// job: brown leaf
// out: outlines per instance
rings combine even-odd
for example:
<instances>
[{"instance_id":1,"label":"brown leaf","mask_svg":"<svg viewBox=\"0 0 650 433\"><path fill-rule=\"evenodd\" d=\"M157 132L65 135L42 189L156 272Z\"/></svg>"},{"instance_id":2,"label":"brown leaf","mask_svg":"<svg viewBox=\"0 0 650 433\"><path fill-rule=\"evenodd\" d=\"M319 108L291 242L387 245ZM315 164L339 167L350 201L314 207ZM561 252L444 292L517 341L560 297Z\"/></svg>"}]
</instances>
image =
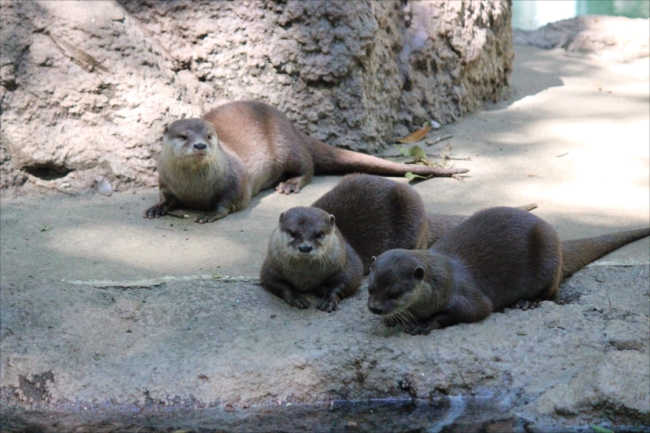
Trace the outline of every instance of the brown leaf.
<instances>
[{"instance_id":1,"label":"brown leaf","mask_svg":"<svg viewBox=\"0 0 650 433\"><path fill-rule=\"evenodd\" d=\"M396 141L403 144L417 142L423 139L426 135L431 129L431 126L424 126L407 136L399 139Z\"/></svg>"}]
</instances>

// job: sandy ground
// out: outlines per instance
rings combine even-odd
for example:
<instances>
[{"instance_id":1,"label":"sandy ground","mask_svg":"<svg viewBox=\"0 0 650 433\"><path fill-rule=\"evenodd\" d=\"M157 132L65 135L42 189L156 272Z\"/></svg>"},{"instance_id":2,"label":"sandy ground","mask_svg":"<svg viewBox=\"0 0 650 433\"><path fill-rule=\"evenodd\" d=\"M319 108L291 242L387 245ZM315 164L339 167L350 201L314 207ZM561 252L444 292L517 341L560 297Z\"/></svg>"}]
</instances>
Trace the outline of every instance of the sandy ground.
<instances>
[{"instance_id":1,"label":"sandy ground","mask_svg":"<svg viewBox=\"0 0 650 433\"><path fill-rule=\"evenodd\" d=\"M42 403L46 407L60 407L65 402L109 402L113 405L140 404L155 393L160 401L202 395L198 402L263 402L277 397L308 401L337 392L324 388L333 372L312 371L330 367L311 360L332 343L332 336L323 336L323 344L310 342L307 352L293 353L283 345L286 336L336 332L351 351L365 344L357 319L372 321L362 303L364 292L332 315L313 311L295 312L254 284L266 252L266 244L281 212L293 206L310 204L336 184L338 177L317 177L297 195L286 196L266 191L254 198L251 207L208 226L173 217L151 220L142 218L143 211L157 201L156 189L122 191L107 197L88 191L74 197L54 192L15 198L1 197L0 293L2 303L1 384L4 405ZM463 180L435 179L415 185L431 212L467 214L488 206L538 203L535 213L549 221L565 239L591 236L649 225L650 158L649 59L622 64L585 56L518 46L509 96L460 122L430 133L430 137L451 134L452 138L427 148L427 153L440 154L449 143L452 157L472 159L452 161L455 166L472 169ZM594 266L605 266L607 287L636 286L644 295L627 297L634 318L634 329L640 342L633 347L633 358L648 357L648 265L650 261L650 242L646 238L599 260ZM204 320L209 320L214 330L237 324L227 335L237 340L228 344L186 337L178 327L193 328L192 321L198 321L205 340L211 335ZM401 334L381 343L381 350L389 352L396 343L402 356L390 359L407 372L413 346L399 342L410 337ZM486 325L465 326L443 331L475 344L483 326L488 339L498 315ZM252 361L273 358L266 371L275 379L250 379L240 386L235 379L252 370ZM25 380L37 383L47 371L53 375L46 392L36 399L25 398ZM203 393L195 391L205 376L231 378L228 394L219 394L223 384ZM263 318L277 316L282 326L267 327L250 309L236 314L237 304L248 299ZM370 386L349 389L346 398L368 397L373 392L390 396L392 387L379 390ZM509 325L528 322L525 311L503 315ZM183 365L183 357L173 356L174 365L165 360L165 352L192 353L189 367ZM218 364L211 374L195 373L190 366ZM633 386L646 386L650 373L642 368ZM146 317L147 297L156 296L157 310ZM591 269L589 284L602 289L597 269ZM419 349L413 356L413 365L422 365L419 357L435 356ZM214 281L213 276L244 277L231 283ZM634 409L647 418L649 399ZM630 272L616 272L615 265L635 265ZM556 315L578 313L547 305ZM472 386L487 385L476 377L467 379ZM129 381L114 376L121 371L130 371ZM160 375L149 367L164 364ZM242 352L247 362L236 364ZM511 356L525 356L520 348ZM497 362L488 357L480 365ZM128 360L139 359L139 368ZM229 314L213 314L228 308ZM238 286L231 293L227 284Z\"/></svg>"}]
</instances>

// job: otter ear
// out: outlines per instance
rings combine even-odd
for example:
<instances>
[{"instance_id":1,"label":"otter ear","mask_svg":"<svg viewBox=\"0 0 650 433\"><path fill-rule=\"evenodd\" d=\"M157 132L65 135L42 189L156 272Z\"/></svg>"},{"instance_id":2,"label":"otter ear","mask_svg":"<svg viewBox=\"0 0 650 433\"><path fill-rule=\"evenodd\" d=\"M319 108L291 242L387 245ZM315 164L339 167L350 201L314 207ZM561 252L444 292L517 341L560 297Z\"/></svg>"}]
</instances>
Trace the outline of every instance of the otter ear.
<instances>
[{"instance_id":1,"label":"otter ear","mask_svg":"<svg viewBox=\"0 0 650 433\"><path fill-rule=\"evenodd\" d=\"M279 222L282 222L284 214L284 213L283 211L280 215L279 220Z\"/></svg>"},{"instance_id":2,"label":"otter ear","mask_svg":"<svg viewBox=\"0 0 650 433\"><path fill-rule=\"evenodd\" d=\"M371 259L371 264L375 264L374 263L376 260L376 256L372 256Z\"/></svg>"},{"instance_id":3,"label":"otter ear","mask_svg":"<svg viewBox=\"0 0 650 433\"><path fill-rule=\"evenodd\" d=\"M425 271L423 267L421 266L419 266L415 268L414 275L415 278L421 280L423 279L425 275Z\"/></svg>"},{"instance_id":4,"label":"otter ear","mask_svg":"<svg viewBox=\"0 0 650 433\"><path fill-rule=\"evenodd\" d=\"M330 215L330 221L333 226L335 222L335 216L331 214Z\"/></svg>"},{"instance_id":5,"label":"otter ear","mask_svg":"<svg viewBox=\"0 0 650 433\"><path fill-rule=\"evenodd\" d=\"M165 125L163 133L164 135L168 134L168 125Z\"/></svg>"}]
</instances>

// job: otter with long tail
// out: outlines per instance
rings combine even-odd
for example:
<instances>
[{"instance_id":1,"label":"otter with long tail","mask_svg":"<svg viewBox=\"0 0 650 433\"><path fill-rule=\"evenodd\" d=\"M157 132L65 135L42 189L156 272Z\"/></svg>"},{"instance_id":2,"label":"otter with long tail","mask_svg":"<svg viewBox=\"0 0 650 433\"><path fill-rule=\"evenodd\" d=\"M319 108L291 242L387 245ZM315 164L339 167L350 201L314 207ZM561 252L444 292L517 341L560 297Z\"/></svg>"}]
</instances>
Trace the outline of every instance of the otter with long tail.
<instances>
[{"instance_id":1,"label":"otter with long tail","mask_svg":"<svg viewBox=\"0 0 650 433\"><path fill-rule=\"evenodd\" d=\"M330 146L301 132L277 109L258 101L237 101L220 106L206 114L204 118L182 119L171 123L165 130L162 149L158 163L160 201L145 212L145 218L157 218L178 207L183 207L207 211L195 220L200 223L212 222L248 206L251 198L261 190L275 186L277 191L285 194L296 193L309 182L314 174L339 174L362 172L383 175L403 175L408 172L439 177L449 177L469 170L402 164L355 152Z\"/></svg>"},{"instance_id":2,"label":"otter with long tail","mask_svg":"<svg viewBox=\"0 0 650 433\"><path fill-rule=\"evenodd\" d=\"M625 231L602 236L561 242L555 229L542 219L530 213L513 208L499 207L480 211L443 236L439 241L426 251L392 250L378 256L370 269L368 309L373 313L382 316L388 326L401 322L406 323L406 331L412 334L427 334L432 330L457 324L480 321L493 312L522 303L556 299L562 280L598 258L627 244L650 235L650 228Z\"/></svg>"}]
</instances>

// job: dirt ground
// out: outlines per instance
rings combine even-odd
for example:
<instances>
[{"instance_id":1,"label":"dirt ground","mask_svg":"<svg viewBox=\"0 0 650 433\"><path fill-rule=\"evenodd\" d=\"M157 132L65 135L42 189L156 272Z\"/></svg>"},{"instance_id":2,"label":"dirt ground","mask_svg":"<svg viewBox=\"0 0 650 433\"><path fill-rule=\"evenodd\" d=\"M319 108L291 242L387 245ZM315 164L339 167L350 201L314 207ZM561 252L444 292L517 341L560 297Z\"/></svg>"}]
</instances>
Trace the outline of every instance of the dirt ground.
<instances>
[{"instance_id":1,"label":"dirt ground","mask_svg":"<svg viewBox=\"0 0 650 433\"><path fill-rule=\"evenodd\" d=\"M2 406L72 411L87 407L101 411L171 407L246 406L259 403L306 402L377 397L507 395L517 420L575 425L593 422L631 425L650 422L650 367L648 363L650 300L650 242L646 238L603 258L562 285L565 304L545 303L538 310L498 313L478 324L456 326L418 338L383 328L366 310L364 290L331 315L312 309L298 312L262 290L256 283L268 239L281 212L293 206L310 204L336 184L338 177L318 177L297 195L286 196L267 191L257 196L249 208L207 226L180 218L144 219L141 213L158 199L156 189L121 190L108 197L87 190L71 196L51 191L19 197L3 196L0 217L1 374ZM549 221L565 240L650 225L650 161L649 64L647 58L625 64L583 55L518 46L509 96L460 122L430 133L429 138L448 134L454 137L426 148L428 153L441 154L448 143L452 149L453 165L472 169L463 180L435 179L414 185L432 212L467 214L488 206L538 203L535 213Z\"/></svg>"}]
</instances>

